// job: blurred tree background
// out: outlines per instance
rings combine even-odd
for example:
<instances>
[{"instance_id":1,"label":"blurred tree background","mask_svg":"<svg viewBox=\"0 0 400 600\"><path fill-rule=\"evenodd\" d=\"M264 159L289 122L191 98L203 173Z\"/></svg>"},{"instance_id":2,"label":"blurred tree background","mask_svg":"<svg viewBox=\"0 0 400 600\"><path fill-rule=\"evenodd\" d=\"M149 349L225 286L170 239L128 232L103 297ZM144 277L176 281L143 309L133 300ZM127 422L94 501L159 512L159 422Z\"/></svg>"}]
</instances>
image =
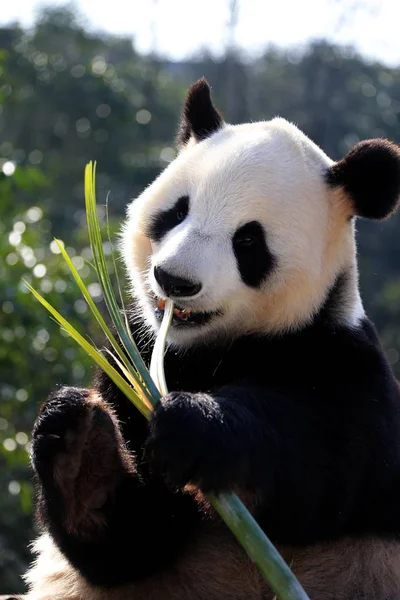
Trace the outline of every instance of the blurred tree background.
<instances>
[{"instance_id":1,"label":"blurred tree background","mask_svg":"<svg viewBox=\"0 0 400 600\"><path fill-rule=\"evenodd\" d=\"M91 259L85 223L83 192L83 168L88 160L98 160L98 201L104 203L108 192L111 233L117 229L128 201L144 188L176 155L173 143L178 115L188 84L204 74L210 81L215 99L229 122L272 118L277 114L295 122L334 158L339 158L359 139L381 136L400 142L400 70L365 60L350 48L336 47L325 41L316 41L298 53L268 48L261 57L249 63L232 44L219 60L205 52L184 62L170 62L154 54L146 56L137 53L129 38L87 32L72 8L42 9L32 30L27 31L14 24L0 29L0 276L2 293L0 300L0 593L23 592L21 576L30 560L29 543L34 534L32 514L33 492L28 460L31 428L39 406L51 389L60 384L88 384L93 366L85 355L60 330L24 288L23 279L33 283L61 312L96 339L96 330L91 330L85 305L70 278L52 238L62 238L96 301L101 302L101 293L86 259ZM361 284L365 307L376 323L389 358L400 378L400 323L399 216L380 224L358 221L358 238Z\"/></svg>"}]
</instances>

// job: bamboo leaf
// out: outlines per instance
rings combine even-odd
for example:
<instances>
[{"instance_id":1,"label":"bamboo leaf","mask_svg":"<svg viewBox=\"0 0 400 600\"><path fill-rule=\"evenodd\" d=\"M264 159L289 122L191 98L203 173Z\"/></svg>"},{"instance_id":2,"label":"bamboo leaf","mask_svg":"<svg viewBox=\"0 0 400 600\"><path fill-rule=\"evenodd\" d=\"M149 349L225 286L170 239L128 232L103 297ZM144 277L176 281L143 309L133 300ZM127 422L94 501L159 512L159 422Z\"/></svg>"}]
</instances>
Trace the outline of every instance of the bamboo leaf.
<instances>
[{"instance_id":1,"label":"bamboo leaf","mask_svg":"<svg viewBox=\"0 0 400 600\"><path fill-rule=\"evenodd\" d=\"M124 353L105 321L95 303L66 250L64 246L60 240L54 239L75 280L93 314L113 348L118 355L125 367L136 381L139 379L134 365L130 364L128 358Z\"/></svg>"},{"instance_id":2,"label":"bamboo leaf","mask_svg":"<svg viewBox=\"0 0 400 600\"><path fill-rule=\"evenodd\" d=\"M158 398L159 394L155 385L131 335L127 333L121 314L120 309L116 301L108 270L103 248L102 239L99 222L97 216L95 188L95 181L96 163L89 162L86 166L85 173L85 199L89 237L94 256L94 260L107 308L123 345L126 351L131 357L144 384L147 389L147 396L150 402L154 403L154 398Z\"/></svg>"},{"instance_id":3,"label":"bamboo leaf","mask_svg":"<svg viewBox=\"0 0 400 600\"><path fill-rule=\"evenodd\" d=\"M106 373L110 378L119 388L133 403L148 420L150 416L150 412L133 389L128 384L124 378L116 371L98 350L87 341L63 316L34 289L28 282L24 281L25 284L37 300L43 305L62 327L87 353Z\"/></svg>"},{"instance_id":4,"label":"bamboo leaf","mask_svg":"<svg viewBox=\"0 0 400 600\"><path fill-rule=\"evenodd\" d=\"M143 390L138 385L136 380L132 377L130 373L116 356L112 354L112 352L106 348L105 350L116 363L127 379L131 384L134 388L137 394L150 411L153 411L153 407L149 402Z\"/></svg>"},{"instance_id":5,"label":"bamboo leaf","mask_svg":"<svg viewBox=\"0 0 400 600\"><path fill-rule=\"evenodd\" d=\"M112 247L112 243L111 239L109 223L108 212L108 200L109 194L107 194L106 203L106 225L108 241L109 241L111 249L111 253L115 275L116 275L116 281L118 289L122 312L124 319L125 327L125 331L128 335L132 345L136 347L129 324L128 313L125 307L123 297L120 281L118 274L118 270L117 265ZM93 181L93 187L95 182ZM95 202L95 195L94 200Z\"/></svg>"}]
</instances>

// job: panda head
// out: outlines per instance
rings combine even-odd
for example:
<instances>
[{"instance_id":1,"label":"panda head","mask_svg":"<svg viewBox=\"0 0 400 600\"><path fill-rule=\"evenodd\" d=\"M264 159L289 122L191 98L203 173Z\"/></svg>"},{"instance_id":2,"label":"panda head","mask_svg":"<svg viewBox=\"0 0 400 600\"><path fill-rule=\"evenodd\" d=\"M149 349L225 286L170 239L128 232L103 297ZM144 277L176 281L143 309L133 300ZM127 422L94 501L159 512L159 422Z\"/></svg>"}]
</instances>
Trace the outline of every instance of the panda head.
<instances>
[{"instance_id":1,"label":"panda head","mask_svg":"<svg viewBox=\"0 0 400 600\"><path fill-rule=\"evenodd\" d=\"M155 332L160 326L165 298L173 299L176 309L168 341L178 347L251 333L258 334L281 333L306 326L320 312L338 278L345 282L334 318L351 326L356 325L363 313L357 286L357 272L354 236L354 216L383 220L396 209L400 193L400 152L396 145L384 140L370 140L358 143L341 161L334 162L294 125L281 118L247 124L231 125L226 123L212 102L208 83L202 78L190 88L183 108L178 136L179 155L139 197L130 204L121 235L121 251L143 321Z\"/></svg>"}]
</instances>

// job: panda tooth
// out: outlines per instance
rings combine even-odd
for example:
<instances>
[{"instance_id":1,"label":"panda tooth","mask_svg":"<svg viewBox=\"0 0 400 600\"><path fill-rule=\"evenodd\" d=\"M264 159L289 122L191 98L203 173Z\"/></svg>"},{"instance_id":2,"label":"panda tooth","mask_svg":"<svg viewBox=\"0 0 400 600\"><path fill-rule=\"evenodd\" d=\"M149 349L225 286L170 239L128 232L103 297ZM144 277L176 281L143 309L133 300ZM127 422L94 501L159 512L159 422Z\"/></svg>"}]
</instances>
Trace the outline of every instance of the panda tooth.
<instances>
[{"instance_id":1,"label":"panda tooth","mask_svg":"<svg viewBox=\"0 0 400 600\"><path fill-rule=\"evenodd\" d=\"M174 313L176 316L177 317L182 320L187 320L190 316L192 314L192 310L187 308L182 309L178 307L175 307L174 309Z\"/></svg>"}]
</instances>

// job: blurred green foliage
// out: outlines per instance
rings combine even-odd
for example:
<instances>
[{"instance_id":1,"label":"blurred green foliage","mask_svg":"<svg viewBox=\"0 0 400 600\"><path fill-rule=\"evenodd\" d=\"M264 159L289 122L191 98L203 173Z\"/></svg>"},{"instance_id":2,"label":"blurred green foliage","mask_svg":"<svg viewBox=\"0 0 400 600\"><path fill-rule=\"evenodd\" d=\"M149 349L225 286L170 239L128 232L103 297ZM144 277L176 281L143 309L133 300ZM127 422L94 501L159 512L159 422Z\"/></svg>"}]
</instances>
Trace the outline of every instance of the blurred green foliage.
<instances>
[{"instance_id":1,"label":"blurred green foliage","mask_svg":"<svg viewBox=\"0 0 400 600\"><path fill-rule=\"evenodd\" d=\"M30 559L28 544L34 533L32 514L32 483L29 465L30 430L40 405L54 386L65 384L87 385L94 366L23 287L23 278L40 290L76 327L96 340L98 333L52 239L61 237L95 300L101 305L103 298L90 264L91 255L86 228L83 195L84 165L90 160L98 160L97 195L100 204L109 193L110 232L115 233L128 201L141 191L175 155L173 141L179 112L188 84L204 74L212 85L214 95L227 120L234 122L270 118L278 114L295 122L333 157L339 158L359 139L381 136L400 141L400 70L367 62L347 48L339 48L319 40L301 53L266 50L262 57L249 63L235 49L219 60L205 53L183 63L171 63L159 57L138 55L129 39L89 33L71 8L43 9L32 31L22 30L17 24L0 29L0 278L1 284L0 309L0 593L23 591L21 577ZM366 308L375 321L390 360L400 377L400 246L398 232L399 216L382 224L358 222L361 287ZM110 257L111 245L104 244Z\"/></svg>"}]
</instances>

